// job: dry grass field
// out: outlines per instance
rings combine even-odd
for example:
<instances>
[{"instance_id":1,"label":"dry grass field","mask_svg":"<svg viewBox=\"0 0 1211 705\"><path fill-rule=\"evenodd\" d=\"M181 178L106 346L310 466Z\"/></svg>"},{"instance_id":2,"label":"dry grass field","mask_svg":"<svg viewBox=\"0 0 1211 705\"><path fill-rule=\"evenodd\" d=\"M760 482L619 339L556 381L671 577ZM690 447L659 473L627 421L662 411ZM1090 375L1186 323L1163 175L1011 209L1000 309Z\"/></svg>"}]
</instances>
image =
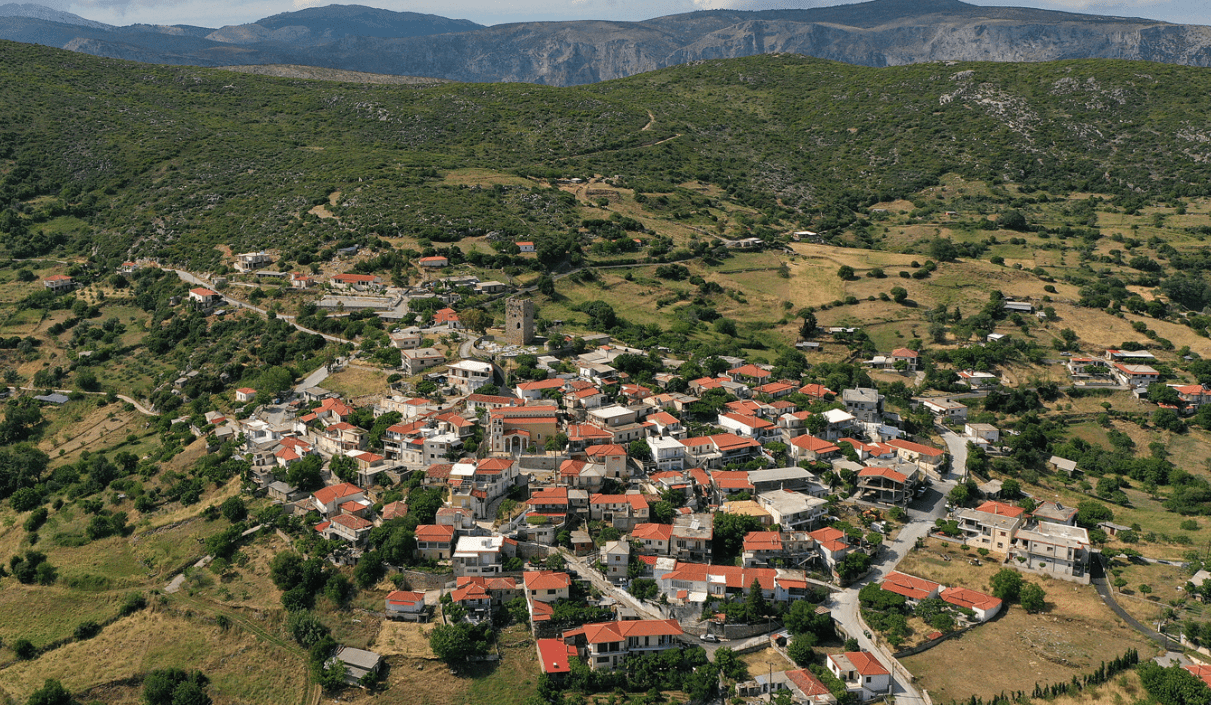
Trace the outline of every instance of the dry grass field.
<instances>
[{"instance_id":1,"label":"dry grass field","mask_svg":"<svg viewBox=\"0 0 1211 705\"><path fill-rule=\"evenodd\" d=\"M993 620L925 652L901 660L937 703L977 696L986 697L1016 690L1031 691L1035 683L1060 682L1095 669L1101 661L1109 660L1131 648L1140 648L1141 657L1152 657L1152 643L1117 619L1098 597L1094 588L1028 574L1025 580L1040 584L1047 593L1048 612L1032 616L1014 605ZM971 566L956 545L930 540L924 549L911 553L898 567L902 571L942 583L989 591L989 578L1002 567L986 560L982 566ZM995 654L997 668L989 668L989 654ZM948 563L937 556L944 552L953 556Z\"/></svg>"},{"instance_id":2,"label":"dry grass field","mask_svg":"<svg viewBox=\"0 0 1211 705\"><path fill-rule=\"evenodd\" d=\"M388 372L367 369L359 367L348 367L324 379L322 386L349 398L381 394L386 390Z\"/></svg>"}]
</instances>

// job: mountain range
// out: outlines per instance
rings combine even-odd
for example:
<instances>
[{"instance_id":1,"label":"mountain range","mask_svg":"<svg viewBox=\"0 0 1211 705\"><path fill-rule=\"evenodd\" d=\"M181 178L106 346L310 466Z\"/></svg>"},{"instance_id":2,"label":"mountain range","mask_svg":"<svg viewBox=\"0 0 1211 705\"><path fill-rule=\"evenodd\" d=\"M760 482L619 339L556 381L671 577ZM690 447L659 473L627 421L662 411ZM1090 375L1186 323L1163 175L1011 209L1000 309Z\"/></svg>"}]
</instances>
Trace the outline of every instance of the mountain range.
<instances>
[{"instance_id":1,"label":"mountain range","mask_svg":"<svg viewBox=\"0 0 1211 705\"><path fill-rule=\"evenodd\" d=\"M553 85L582 85L696 61L776 53L793 53L874 67L937 61L1040 61L1083 58L1133 59L1197 66L1211 66L1211 27L1169 23L1139 18L1087 15L1027 8L975 6L955 0L876 0L864 3L822 8L751 11L715 10L672 15L638 22L603 21L528 22L486 26L465 20L352 5L331 5L275 15L249 24L210 28L182 25L108 25L37 5L11 4L0 6L0 39L52 46L101 56L165 64L211 66L284 64L369 73L429 77L472 82L526 82Z\"/></svg>"}]
</instances>

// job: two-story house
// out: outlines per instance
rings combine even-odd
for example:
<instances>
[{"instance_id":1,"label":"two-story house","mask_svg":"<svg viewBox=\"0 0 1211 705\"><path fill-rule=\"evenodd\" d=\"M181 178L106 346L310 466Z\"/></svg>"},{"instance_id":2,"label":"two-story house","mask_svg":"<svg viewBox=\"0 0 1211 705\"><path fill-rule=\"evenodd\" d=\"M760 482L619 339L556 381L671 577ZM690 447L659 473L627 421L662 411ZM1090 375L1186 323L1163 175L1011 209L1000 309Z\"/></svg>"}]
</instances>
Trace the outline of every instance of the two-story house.
<instances>
[{"instance_id":1,"label":"two-story house","mask_svg":"<svg viewBox=\"0 0 1211 705\"><path fill-rule=\"evenodd\" d=\"M585 645L581 653L586 663L593 671L612 671L622 664L628 655L654 652L680 647L682 643L679 638L684 633L676 619L658 620L647 619L587 624L572 633L564 632L565 640L583 635Z\"/></svg>"},{"instance_id":2,"label":"two-story house","mask_svg":"<svg viewBox=\"0 0 1211 705\"><path fill-rule=\"evenodd\" d=\"M845 684L849 692L857 694L860 700L864 702L889 695L892 691L892 681L890 673L872 653L864 651L829 654L826 664L830 672Z\"/></svg>"}]
</instances>

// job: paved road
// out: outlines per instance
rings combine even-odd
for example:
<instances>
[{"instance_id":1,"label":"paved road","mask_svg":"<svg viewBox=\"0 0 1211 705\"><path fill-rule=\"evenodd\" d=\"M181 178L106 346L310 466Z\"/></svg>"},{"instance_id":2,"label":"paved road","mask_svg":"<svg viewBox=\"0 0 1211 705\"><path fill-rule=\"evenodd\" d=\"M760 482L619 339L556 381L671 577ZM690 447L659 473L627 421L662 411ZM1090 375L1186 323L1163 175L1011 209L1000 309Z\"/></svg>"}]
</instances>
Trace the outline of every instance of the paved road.
<instances>
[{"instance_id":1,"label":"paved road","mask_svg":"<svg viewBox=\"0 0 1211 705\"><path fill-rule=\"evenodd\" d=\"M858 616L859 605L858 594L863 585L881 580L913 549L918 539L926 536L936 520L945 516L945 496L956 482L948 480L936 484L923 496L911 504L908 510L910 519L895 538L883 546L870 573L866 577L842 591L834 594L829 604L834 617L847 633L859 641L860 648L874 654L893 675L893 689L898 705L922 705L925 701L922 693L903 673L892 667L885 654L876 647L872 638L867 637Z\"/></svg>"},{"instance_id":2,"label":"paved road","mask_svg":"<svg viewBox=\"0 0 1211 705\"><path fill-rule=\"evenodd\" d=\"M1125 611L1117 602L1114 596L1113 591L1107 580L1103 569L1095 561L1095 565L1091 566L1096 573L1096 577L1092 577L1091 581L1105 604L1120 618L1128 625L1150 639L1158 643L1167 650L1174 651L1182 651L1181 645L1140 622Z\"/></svg>"},{"instance_id":3,"label":"paved road","mask_svg":"<svg viewBox=\"0 0 1211 705\"><path fill-rule=\"evenodd\" d=\"M293 316L281 314L275 314L277 318L285 320L300 331L315 335L319 335L330 342L345 343L353 344L355 342L340 337L322 333L298 324ZM253 311L267 317L268 311L257 306L233 299L219 292L218 293L227 304L235 307ZM210 283L185 270L173 270L183 281L200 286L213 287Z\"/></svg>"},{"instance_id":4,"label":"paved road","mask_svg":"<svg viewBox=\"0 0 1211 705\"><path fill-rule=\"evenodd\" d=\"M295 392L300 393L309 388L317 386L327 378L329 374L328 366L325 365L318 368L309 375L295 388Z\"/></svg>"},{"instance_id":5,"label":"paved road","mask_svg":"<svg viewBox=\"0 0 1211 705\"><path fill-rule=\"evenodd\" d=\"M939 433L946 444L951 457L951 475L966 479L967 447L967 440L948 429L942 426L938 426Z\"/></svg>"}]
</instances>

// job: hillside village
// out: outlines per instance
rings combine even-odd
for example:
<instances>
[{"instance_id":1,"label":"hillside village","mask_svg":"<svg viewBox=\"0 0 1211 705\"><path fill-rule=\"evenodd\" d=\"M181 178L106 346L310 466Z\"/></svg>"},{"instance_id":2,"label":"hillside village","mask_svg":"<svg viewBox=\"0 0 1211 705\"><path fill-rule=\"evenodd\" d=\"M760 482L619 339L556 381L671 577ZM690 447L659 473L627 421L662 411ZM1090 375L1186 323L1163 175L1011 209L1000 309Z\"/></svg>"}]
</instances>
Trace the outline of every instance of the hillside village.
<instances>
[{"instance_id":1,"label":"hillside village","mask_svg":"<svg viewBox=\"0 0 1211 705\"><path fill-rule=\"evenodd\" d=\"M604 334L539 338L534 303L506 285L469 278L435 278L414 289L387 289L376 275L332 275L319 304L333 311L371 310L388 322L409 318L418 324L390 332L402 377L365 409L322 387L323 377L354 360L337 360L275 399L245 386L234 391L233 412L207 411L203 428L181 417L213 449L231 442L249 465L244 489L280 505L285 516L302 518L332 563L354 566L379 550L373 531L405 522L412 507L401 486L439 498L431 523L413 524L406 554L437 577L412 587L402 572L382 608L388 618L411 622L439 621L472 629L523 603L542 671L555 689L579 669L613 674L667 650L774 647L794 662L795 641L837 637L846 647L815 665L734 683L739 697L818 704L927 697L893 652L903 638L865 620L894 606L934 614L923 648L996 617L1007 599L960 586L947 586L894 569L929 537L978 551L980 559L1029 576L1088 584L1098 552L1073 506L1016 498L1000 480L981 482L969 472L968 453L1000 456L1005 444L996 425L968 422L964 397L985 395L1000 383L995 370L959 370L955 378L970 392L909 400L930 422L906 424L874 386L831 389L788 373L785 367L721 356L692 364L703 376L685 375L686 361L620 344ZM1070 356L1062 362L1075 385L1127 389L1143 400L1158 377L1149 352L1110 349L1101 357ZM503 325L488 335L467 329L458 314L459 290L507 296ZM923 374L917 350L898 348L860 363L863 368L911 378ZM371 651L342 647L337 652L349 683L371 683L383 659ZM245 304L202 285L189 290L187 304L211 316ZM1174 383L1175 403L1161 405L1187 416L1211 397L1211 389ZM826 619L807 632L786 630L799 602ZM239 272L253 272L273 261L262 252L237 255ZM452 358L422 342L448 334L460 353ZM436 298L443 307L417 318L407 304ZM53 276L43 282L53 292L71 289L70 277ZM812 331L811 340L854 334L853 328ZM320 287L310 275L290 274L293 288ZM1079 473L1074 462L1053 456L1056 471ZM1029 303L1005 301L1006 310L1034 313ZM445 268L444 258L421 258L419 267ZM1102 521L1098 533L1131 529ZM982 345L1001 346L1003 335L990 335ZM806 339L797 348L810 351L820 343Z\"/></svg>"}]
</instances>

